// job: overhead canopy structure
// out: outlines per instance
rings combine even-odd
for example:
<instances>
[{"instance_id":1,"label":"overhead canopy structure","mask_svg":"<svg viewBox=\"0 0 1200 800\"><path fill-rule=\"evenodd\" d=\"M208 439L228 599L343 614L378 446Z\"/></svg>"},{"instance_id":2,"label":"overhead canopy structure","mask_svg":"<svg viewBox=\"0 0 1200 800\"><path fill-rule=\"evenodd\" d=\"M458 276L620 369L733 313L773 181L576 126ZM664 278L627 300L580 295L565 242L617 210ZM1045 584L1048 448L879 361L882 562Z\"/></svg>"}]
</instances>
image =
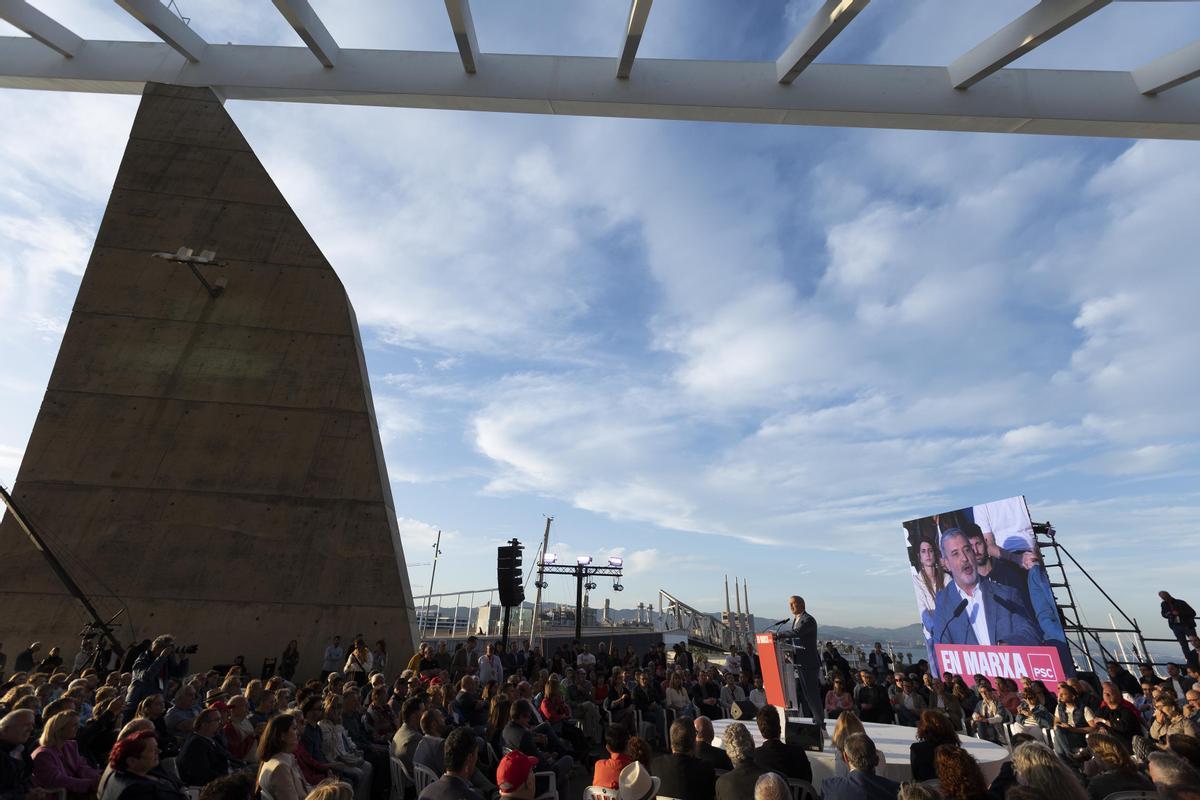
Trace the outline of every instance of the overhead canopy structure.
<instances>
[{"instance_id":1,"label":"overhead canopy structure","mask_svg":"<svg viewBox=\"0 0 1200 800\"><path fill-rule=\"evenodd\" d=\"M481 52L468 0L446 0L448 45L453 41L457 53L339 48L308 0L271 0L304 41L305 48L208 43L160 0L116 0L117 4L152 30L162 42L88 41L69 31L70 20L55 21L23 0L0 0L0 16L30 37L0 37L0 87L48 90L137 94L150 81L211 88L222 98L440 109L733 122L1200 140L1200 40L1131 71L1019 69L1009 66L1026 53L1108 7L1113 0L1043 0L945 67L814 63L838 36L853 35L852 20L870 13L869 0L825 0L775 62L638 59L638 45L654 28L650 0L633 0L612 58L567 55L510 55Z\"/></svg>"}]
</instances>

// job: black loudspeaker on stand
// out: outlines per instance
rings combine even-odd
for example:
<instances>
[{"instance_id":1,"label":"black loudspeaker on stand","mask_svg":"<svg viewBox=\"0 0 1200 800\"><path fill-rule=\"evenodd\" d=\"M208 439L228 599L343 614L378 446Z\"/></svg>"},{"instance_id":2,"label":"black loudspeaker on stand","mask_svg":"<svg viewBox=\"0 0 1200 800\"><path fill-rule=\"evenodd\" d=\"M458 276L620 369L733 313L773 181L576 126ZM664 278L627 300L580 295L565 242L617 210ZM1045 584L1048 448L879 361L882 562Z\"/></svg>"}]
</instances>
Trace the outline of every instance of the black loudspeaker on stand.
<instances>
[{"instance_id":1,"label":"black loudspeaker on stand","mask_svg":"<svg viewBox=\"0 0 1200 800\"><path fill-rule=\"evenodd\" d=\"M522 547L515 537L507 545L498 547L497 560L498 591L500 603L504 610L502 634L502 643L507 651L511 607L520 607L524 600L524 591L522 561Z\"/></svg>"}]
</instances>

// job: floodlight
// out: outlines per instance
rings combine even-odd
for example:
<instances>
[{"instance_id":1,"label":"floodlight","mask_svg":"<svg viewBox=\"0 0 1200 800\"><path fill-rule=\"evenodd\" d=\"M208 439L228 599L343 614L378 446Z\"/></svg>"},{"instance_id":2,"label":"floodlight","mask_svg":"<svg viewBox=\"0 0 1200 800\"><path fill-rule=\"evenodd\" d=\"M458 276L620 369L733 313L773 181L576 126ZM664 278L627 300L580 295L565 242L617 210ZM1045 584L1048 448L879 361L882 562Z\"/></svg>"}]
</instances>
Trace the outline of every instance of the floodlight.
<instances>
[{"instance_id":1,"label":"floodlight","mask_svg":"<svg viewBox=\"0 0 1200 800\"><path fill-rule=\"evenodd\" d=\"M615 568L621 568L623 565L623 558L619 556L613 556L608 559L608 566Z\"/></svg>"},{"instance_id":2,"label":"floodlight","mask_svg":"<svg viewBox=\"0 0 1200 800\"><path fill-rule=\"evenodd\" d=\"M589 591L597 589L597 584L590 581L585 584L584 588Z\"/></svg>"},{"instance_id":3,"label":"floodlight","mask_svg":"<svg viewBox=\"0 0 1200 800\"><path fill-rule=\"evenodd\" d=\"M548 553L545 553L541 562L546 565L552 565L556 563L557 559L557 554L552 552Z\"/></svg>"},{"instance_id":4,"label":"floodlight","mask_svg":"<svg viewBox=\"0 0 1200 800\"><path fill-rule=\"evenodd\" d=\"M577 557L577 565L582 566L586 566L592 564L592 556L587 555Z\"/></svg>"},{"instance_id":5,"label":"floodlight","mask_svg":"<svg viewBox=\"0 0 1200 800\"><path fill-rule=\"evenodd\" d=\"M619 592L623 590L623 585L616 581L613 585L613 591Z\"/></svg>"}]
</instances>

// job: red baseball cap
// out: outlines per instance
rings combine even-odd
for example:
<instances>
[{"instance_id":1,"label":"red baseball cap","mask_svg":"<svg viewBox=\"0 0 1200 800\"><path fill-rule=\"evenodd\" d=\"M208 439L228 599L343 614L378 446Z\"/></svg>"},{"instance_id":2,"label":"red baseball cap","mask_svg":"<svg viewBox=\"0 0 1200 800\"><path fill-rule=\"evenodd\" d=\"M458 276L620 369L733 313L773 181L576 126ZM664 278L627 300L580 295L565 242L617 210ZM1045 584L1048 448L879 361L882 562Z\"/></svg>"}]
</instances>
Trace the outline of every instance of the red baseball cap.
<instances>
[{"instance_id":1,"label":"red baseball cap","mask_svg":"<svg viewBox=\"0 0 1200 800\"><path fill-rule=\"evenodd\" d=\"M499 789L506 792L511 792L523 786L538 762L536 758L528 756L518 751L509 751L500 761L497 767L496 780Z\"/></svg>"}]
</instances>

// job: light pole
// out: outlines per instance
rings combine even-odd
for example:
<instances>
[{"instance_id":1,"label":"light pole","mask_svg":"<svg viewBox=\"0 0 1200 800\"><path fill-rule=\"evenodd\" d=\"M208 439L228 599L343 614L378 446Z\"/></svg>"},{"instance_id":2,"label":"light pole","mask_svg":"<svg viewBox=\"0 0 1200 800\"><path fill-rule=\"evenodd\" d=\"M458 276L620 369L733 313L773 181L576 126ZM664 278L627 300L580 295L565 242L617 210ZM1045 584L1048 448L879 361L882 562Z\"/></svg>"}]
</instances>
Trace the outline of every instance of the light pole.
<instances>
[{"instance_id":1,"label":"light pole","mask_svg":"<svg viewBox=\"0 0 1200 800\"><path fill-rule=\"evenodd\" d=\"M423 634L428 624L428 619L430 608L438 558L441 554L440 547L440 540L442 532L439 528L435 543L433 546L434 552L432 569L430 583L428 589L427 598L423 623L421 627ZM433 636L438 635L438 618L435 616Z\"/></svg>"},{"instance_id":2,"label":"light pole","mask_svg":"<svg viewBox=\"0 0 1200 800\"><path fill-rule=\"evenodd\" d=\"M606 566L593 566L591 556L580 556L574 565L556 565L553 558L549 558L544 553L539 566L539 576L550 574L570 575L575 577L577 585L575 616L575 639L577 643L581 638L583 607L583 595L585 579L595 576L613 577L614 581L613 588L616 592L624 589L620 582L623 572L623 559L619 557L610 557Z\"/></svg>"}]
</instances>

